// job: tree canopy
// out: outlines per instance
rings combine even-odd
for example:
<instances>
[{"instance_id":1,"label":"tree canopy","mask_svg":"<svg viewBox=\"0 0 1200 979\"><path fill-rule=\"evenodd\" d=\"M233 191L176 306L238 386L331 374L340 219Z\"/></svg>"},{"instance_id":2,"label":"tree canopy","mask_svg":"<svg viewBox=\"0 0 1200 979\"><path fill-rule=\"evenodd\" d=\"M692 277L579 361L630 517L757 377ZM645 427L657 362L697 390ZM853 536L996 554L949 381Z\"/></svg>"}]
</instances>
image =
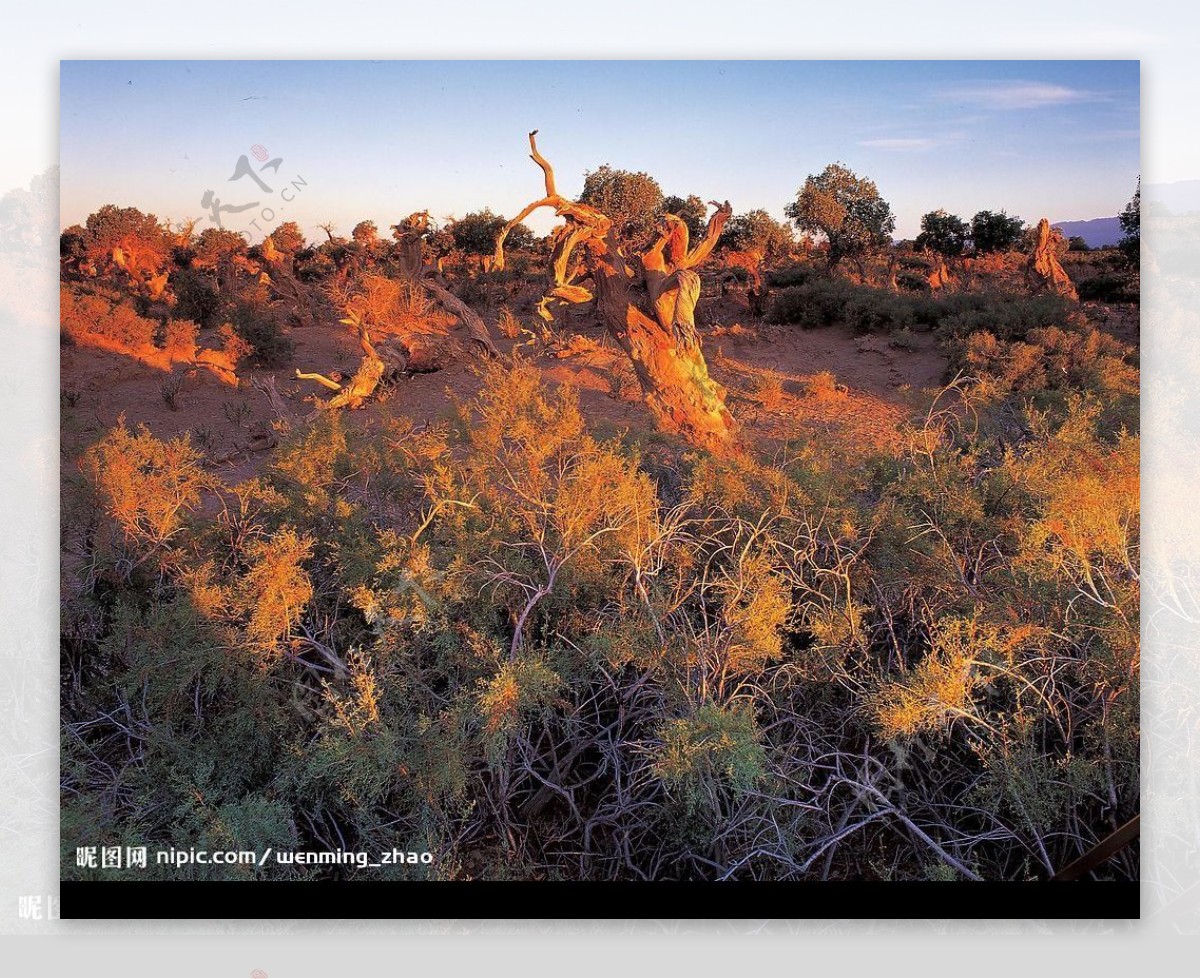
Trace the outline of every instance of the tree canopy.
<instances>
[{"instance_id":1,"label":"tree canopy","mask_svg":"<svg viewBox=\"0 0 1200 979\"><path fill-rule=\"evenodd\" d=\"M623 170L604 164L597 169L586 173L584 187L579 200L606 215L612 222L620 241L625 244L640 245L648 241L653 234L657 220L664 210L665 199L659 183L646 173Z\"/></svg>"},{"instance_id":2,"label":"tree canopy","mask_svg":"<svg viewBox=\"0 0 1200 979\"><path fill-rule=\"evenodd\" d=\"M294 254L304 249L307 244L304 234L299 225L294 221L287 221L282 223L272 231L271 236L273 243L279 251L289 254Z\"/></svg>"},{"instance_id":3,"label":"tree canopy","mask_svg":"<svg viewBox=\"0 0 1200 979\"><path fill-rule=\"evenodd\" d=\"M971 222L971 235L975 252L981 254L1011 250L1020 242L1025 229L1025 222L1020 217L1010 216L1004 211L995 212L984 210L976 213Z\"/></svg>"},{"instance_id":4,"label":"tree canopy","mask_svg":"<svg viewBox=\"0 0 1200 979\"><path fill-rule=\"evenodd\" d=\"M1119 216L1119 221L1124 235L1119 246L1131 265L1137 265L1140 261L1140 176L1136 191Z\"/></svg>"},{"instance_id":5,"label":"tree canopy","mask_svg":"<svg viewBox=\"0 0 1200 979\"><path fill-rule=\"evenodd\" d=\"M754 209L743 214L733 216L726 226L718 243L719 248L737 251L758 251L765 257L783 252L794 244L794 236L790 226L786 223L777 221L764 209Z\"/></svg>"},{"instance_id":6,"label":"tree canopy","mask_svg":"<svg viewBox=\"0 0 1200 979\"><path fill-rule=\"evenodd\" d=\"M895 219L889 204L881 197L874 182L859 176L839 162L830 164L819 174L809 176L793 201L784 211L801 231L820 234L827 239L829 264L834 267L843 257L860 258L886 246L895 227Z\"/></svg>"},{"instance_id":7,"label":"tree canopy","mask_svg":"<svg viewBox=\"0 0 1200 979\"><path fill-rule=\"evenodd\" d=\"M353 241L361 245L367 246L375 244L378 240L378 228L375 222L370 220L363 220L356 224L352 231L351 235Z\"/></svg>"},{"instance_id":8,"label":"tree canopy","mask_svg":"<svg viewBox=\"0 0 1200 979\"><path fill-rule=\"evenodd\" d=\"M664 213L674 214L683 220L688 228L690 239L699 240L704 236L707 222L707 206L702 198L692 193L685 198L673 195L666 197L663 202L662 209Z\"/></svg>"},{"instance_id":9,"label":"tree canopy","mask_svg":"<svg viewBox=\"0 0 1200 979\"><path fill-rule=\"evenodd\" d=\"M963 219L939 209L925 214L921 220L921 233L914 242L916 249L926 249L948 257L958 256L962 253L970 234L970 228Z\"/></svg>"},{"instance_id":10,"label":"tree canopy","mask_svg":"<svg viewBox=\"0 0 1200 979\"><path fill-rule=\"evenodd\" d=\"M489 255L494 251L499 234L508 222L506 217L493 213L489 207L478 211L469 213L449 224L448 229L455 247L468 254L477 255ZM507 242L510 248L521 249L530 247L535 239L531 230L523 224L518 224L509 231Z\"/></svg>"}]
</instances>

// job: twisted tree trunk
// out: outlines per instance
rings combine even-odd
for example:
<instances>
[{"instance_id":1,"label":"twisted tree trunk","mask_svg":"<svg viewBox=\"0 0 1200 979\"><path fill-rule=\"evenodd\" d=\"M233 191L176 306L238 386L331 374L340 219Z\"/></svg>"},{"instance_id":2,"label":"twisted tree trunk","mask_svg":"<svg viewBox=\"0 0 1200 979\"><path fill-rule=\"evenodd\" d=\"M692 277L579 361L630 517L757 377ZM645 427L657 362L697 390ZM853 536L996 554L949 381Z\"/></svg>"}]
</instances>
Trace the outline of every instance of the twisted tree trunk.
<instances>
[{"instance_id":1,"label":"twisted tree trunk","mask_svg":"<svg viewBox=\"0 0 1200 979\"><path fill-rule=\"evenodd\" d=\"M700 279L694 268L708 257L732 211L728 202L717 206L701 242L691 249L687 225L677 216L665 214L658 239L640 256L641 276L628 267L607 215L587 205L567 200L557 193L552 166L537 150L535 129L529 136L532 160L543 170L546 195L528 206L503 229L497 241L493 269L504 269L504 243L510 230L540 207L551 207L565 222L554 234L552 258L552 284L538 307L543 318L553 319L552 306L596 300L598 312L606 328L632 361L647 403L660 429L677 433L691 443L718 453L730 451L735 425L725 403L726 390L710 377L695 325L695 308L700 296ZM590 277L591 289L581 283Z\"/></svg>"},{"instance_id":2,"label":"twisted tree trunk","mask_svg":"<svg viewBox=\"0 0 1200 979\"><path fill-rule=\"evenodd\" d=\"M1026 274L1031 283L1034 292L1049 292L1073 300L1078 300L1078 294L1058 259L1055 247L1056 242L1061 240L1061 233L1053 232L1047 218L1042 218L1037 226L1035 244L1026 268Z\"/></svg>"},{"instance_id":3,"label":"twisted tree trunk","mask_svg":"<svg viewBox=\"0 0 1200 979\"><path fill-rule=\"evenodd\" d=\"M429 211L415 212L395 227L399 247L401 267L410 279L430 294L431 298L458 318L465 328L477 352L485 358L500 358L501 354L495 346L485 323L479 315L438 281L439 269L424 262L421 249L421 239L429 227Z\"/></svg>"}]
</instances>

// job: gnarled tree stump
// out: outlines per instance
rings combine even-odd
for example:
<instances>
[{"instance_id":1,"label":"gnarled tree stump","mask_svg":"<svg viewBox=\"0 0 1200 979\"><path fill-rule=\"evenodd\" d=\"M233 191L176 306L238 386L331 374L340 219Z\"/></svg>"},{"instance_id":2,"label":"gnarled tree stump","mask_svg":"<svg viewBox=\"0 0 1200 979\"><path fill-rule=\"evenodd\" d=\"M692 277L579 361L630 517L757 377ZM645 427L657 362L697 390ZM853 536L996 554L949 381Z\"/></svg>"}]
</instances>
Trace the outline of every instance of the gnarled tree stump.
<instances>
[{"instance_id":1,"label":"gnarled tree stump","mask_svg":"<svg viewBox=\"0 0 1200 979\"><path fill-rule=\"evenodd\" d=\"M429 227L429 211L415 213L394 227L395 235L399 243L400 263L405 274L428 293L434 300L458 318L467 331L472 344L480 355L490 358L500 358L500 354L492 340L487 326L479 315L451 292L437 279L439 272L438 266L424 263L420 241Z\"/></svg>"},{"instance_id":2,"label":"gnarled tree stump","mask_svg":"<svg viewBox=\"0 0 1200 979\"><path fill-rule=\"evenodd\" d=\"M539 315L552 320L554 305L583 303L595 299L602 322L633 363L646 402L660 428L679 434L691 443L718 453L730 450L735 424L725 404L726 390L709 375L695 323L695 308L700 295L700 279L695 270L711 253L732 210L728 202L717 205L700 243L691 248L686 224L675 215L664 215L657 240L640 256L640 274L627 263L608 217L593 207L564 198L556 190L553 168L537 149L535 131L529 134L530 156L543 171L546 196L528 205L503 229L497 240L493 269L505 268L504 243L510 230L540 207L550 207L565 223L553 233L552 284L539 305Z\"/></svg>"},{"instance_id":3,"label":"gnarled tree stump","mask_svg":"<svg viewBox=\"0 0 1200 979\"><path fill-rule=\"evenodd\" d=\"M1077 301L1079 296L1059 260L1055 246L1062 240L1061 232L1051 228L1047 218L1041 218L1035 233L1035 242L1026 267L1026 276L1035 293L1047 292Z\"/></svg>"},{"instance_id":4,"label":"gnarled tree stump","mask_svg":"<svg viewBox=\"0 0 1200 979\"><path fill-rule=\"evenodd\" d=\"M296 371L296 378L303 380L311 380L335 392L335 396L318 405L318 410L343 408L358 409L374 394L383 379L403 372L409 365L407 353L393 344L381 344L378 349L372 343L366 328L359 324L359 337L364 356L358 369L349 381L344 384L319 373Z\"/></svg>"}]
</instances>

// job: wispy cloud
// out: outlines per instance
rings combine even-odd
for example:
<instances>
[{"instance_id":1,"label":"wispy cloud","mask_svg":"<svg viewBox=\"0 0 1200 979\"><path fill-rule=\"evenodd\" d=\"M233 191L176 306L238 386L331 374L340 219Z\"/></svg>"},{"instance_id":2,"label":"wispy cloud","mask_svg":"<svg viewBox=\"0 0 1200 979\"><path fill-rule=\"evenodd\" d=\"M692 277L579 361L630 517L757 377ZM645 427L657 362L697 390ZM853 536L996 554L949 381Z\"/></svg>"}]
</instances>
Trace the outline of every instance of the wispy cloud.
<instances>
[{"instance_id":1,"label":"wispy cloud","mask_svg":"<svg viewBox=\"0 0 1200 979\"><path fill-rule=\"evenodd\" d=\"M1052 83L1029 81L998 81L953 87L936 93L939 100L975 105L986 109L1003 110L1025 110L1095 101L1100 97L1096 93Z\"/></svg>"},{"instance_id":2,"label":"wispy cloud","mask_svg":"<svg viewBox=\"0 0 1200 979\"><path fill-rule=\"evenodd\" d=\"M895 152L921 152L943 147L962 142L966 137L964 133L951 133L935 136L914 136L878 137L857 141L859 146L870 149Z\"/></svg>"},{"instance_id":3,"label":"wispy cloud","mask_svg":"<svg viewBox=\"0 0 1200 979\"><path fill-rule=\"evenodd\" d=\"M911 138L886 138L872 139L860 141L858 145L869 148L896 151L920 151L935 148L939 143L937 139L919 137Z\"/></svg>"}]
</instances>

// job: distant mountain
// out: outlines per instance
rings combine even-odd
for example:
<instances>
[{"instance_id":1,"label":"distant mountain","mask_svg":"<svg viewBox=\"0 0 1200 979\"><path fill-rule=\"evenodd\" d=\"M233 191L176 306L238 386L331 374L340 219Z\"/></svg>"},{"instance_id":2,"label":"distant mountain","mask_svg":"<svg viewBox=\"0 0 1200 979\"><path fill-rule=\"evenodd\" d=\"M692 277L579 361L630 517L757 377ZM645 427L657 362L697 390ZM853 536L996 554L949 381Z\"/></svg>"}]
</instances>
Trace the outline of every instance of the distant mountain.
<instances>
[{"instance_id":1,"label":"distant mountain","mask_svg":"<svg viewBox=\"0 0 1200 979\"><path fill-rule=\"evenodd\" d=\"M1144 187L1144 195L1148 203L1164 207L1168 212L1179 214L1200 211L1200 180L1193 179L1170 183L1148 184Z\"/></svg>"},{"instance_id":2,"label":"distant mountain","mask_svg":"<svg viewBox=\"0 0 1200 979\"><path fill-rule=\"evenodd\" d=\"M1052 226L1060 229L1065 237L1082 237L1091 248L1111 246L1118 244L1123 236L1118 216L1085 220L1052 222Z\"/></svg>"}]
</instances>

